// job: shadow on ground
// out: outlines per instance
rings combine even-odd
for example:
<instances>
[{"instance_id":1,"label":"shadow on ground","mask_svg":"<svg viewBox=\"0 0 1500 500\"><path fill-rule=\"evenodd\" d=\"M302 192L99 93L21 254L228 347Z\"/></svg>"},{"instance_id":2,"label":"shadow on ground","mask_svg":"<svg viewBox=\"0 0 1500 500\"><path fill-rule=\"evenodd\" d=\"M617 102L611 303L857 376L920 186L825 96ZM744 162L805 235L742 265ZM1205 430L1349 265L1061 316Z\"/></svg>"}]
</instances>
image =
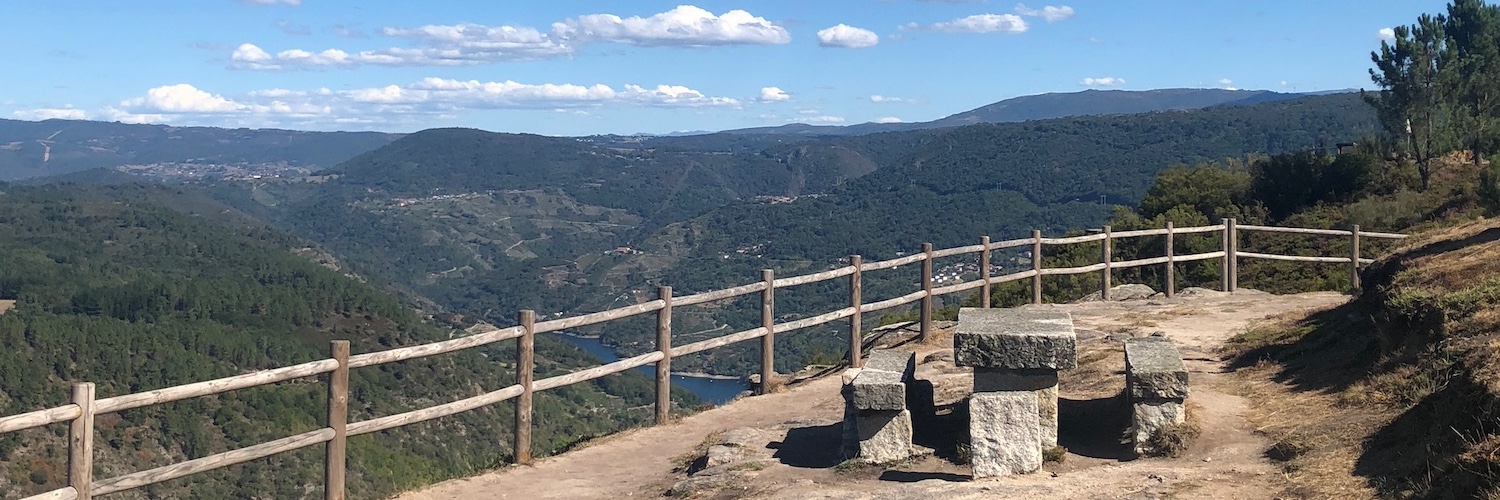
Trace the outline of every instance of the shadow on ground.
<instances>
[{"instance_id":1,"label":"shadow on ground","mask_svg":"<svg viewBox=\"0 0 1500 500\"><path fill-rule=\"evenodd\" d=\"M842 440L842 423L836 423L827 425L793 428L788 431L786 438L782 441L769 443L766 447L776 450L772 457L787 466L802 468L830 468L842 462L840 451Z\"/></svg>"},{"instance_id":2,"label":"shadow on ground","mask_svg":"<svg viewBox=\"0 0 1500 500\"><path fill-rule=\"evenodd\" d=\"M972 476L963 474L936 472L900 471L896 470L889 470L882 473L877 479L884 481L911 483L934 479L949 482L967 482L972 480Z\"/></svg>"},{"instance_id":3,"label":"shadow on ground","mask_svg":"<svg viewBox=\"0 0 1500 500\"><path fill-rule=\"evenodd\" d=\"M1076 455L1093 458L1123 461L1135 459L1132 449L1122 441L1131 420L1129 405L1123 392L1113 397L1094 399L1081 399L1059 398L1059 445Z\"/></svg>"}]
</instances>

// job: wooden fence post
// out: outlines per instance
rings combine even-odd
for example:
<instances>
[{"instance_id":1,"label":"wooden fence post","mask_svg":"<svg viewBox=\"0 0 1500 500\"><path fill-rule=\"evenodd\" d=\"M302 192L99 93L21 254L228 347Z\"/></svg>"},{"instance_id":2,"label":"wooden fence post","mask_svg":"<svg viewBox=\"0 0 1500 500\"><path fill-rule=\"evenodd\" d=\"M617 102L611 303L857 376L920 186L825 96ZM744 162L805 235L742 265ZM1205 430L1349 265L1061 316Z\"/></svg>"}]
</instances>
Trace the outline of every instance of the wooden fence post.
<instances>
[{"instance_id":1,"label":"wooden fence post","mask_svg":"<svg viewBox=\"0 0 1500 500\"><path fill-rule=\"evenodd\" d=\"M1360 226L1356 224L1352 226L1351 235L1351 260L1350 273L1352 289L1357 292L1361 289L1361 282L1359 272L1360 248Z\"/></svg>"},{"instance_id":2,"label":"wooden fence post","mask_svg":"<svg viewBox=\"0 0 1500 500\"><path fill-rule=\"evenodd\" d=\"M1229 218L1222 218L1221 221L1225 228L1221 233L1221 251L1225 254L1221 259L1221 291L1229 292L1230 288L1229 241Z\"/></svg>"},{"instance_id":3,"label":"wooden fence post","mask_svg":"<svg viewBox=\"0 0 1500 500\"><path fill-rule=\"evenodd\" d=\"M762 326L766 330L762 338L761 375L761 381L759 389L759 394L767 394L776 373L774 367L774 347L775 343L774 326L774 271L770 269L762 269L762 276L765 286L762 295Z\"/></svg>"},{"instance_id":4,"label":"wooden fence post","mask_svg":"<svg viewBox=\"0 0 1500 500\"><path fill-rule=\"evenodd\" d=\"M850 277L851 305L855 312L850 318L849 345L849 366L855 368L862 366L862 315L859 311L862 304L862 255L850 255L850 262L854 270Z\"/></svg>"},{"instance_id":5,"label":"wooden fence post","mask_svg":"<svg viewBox=\"0 0 1500 500\"><path fill-rule=\"evenodd\" d=\"M920 328L919 341L925 341L930 338L932 321L933 307L933 245L929 243L922 243L922 250L924 256L922 270L922 284L924 292L920 307Z\"/></svg>"},{"instance_id":6,"label":"wooden fence post","mask_svg":"<svg viewBox=\"0 0 1500 500\"><path fill-rule=\"evenodd\" d=\"M660 425L669 423L671 402L670 396L671 378L672 344L672 288L668 286L659 286L659 297L664 303L664 307L658 312L657 333L656 339L658 351L662 352L664 358L656 363L655 379L656 383L655 424Z\"/></svg>"},{"instance_id":7,"label":"wooden fence post","mask_svg":"<svg viewBox=\"0 0 1500 500\"><path fill-rule=\"evenodd\" d=\"M1104 238L1101 242L1101 261L1104 266L1102 270L1101 291L1101 299L1108 302L1111 298L1111 290L1112 272L1111 268L1112 254L1112 247L1111 226L1105 225L1102 230Z\"/></svg>"},{"instance_id":8,"label":"wooden fence post","mask_svg":"<svg viewBox=\"0 0 1500 500\"><path fill-rule=\"evenodd\" d=\"M991 308L991 282L990 284L991 273L990 268L991 264L991 245L989 236L981 236L981 242L982 248L980 258L981 278L983 282L981 289L980 308Z\"/></svg>"},{"instance_id":9,"label":"wooden fence post","mask_svg":"<svg viewBox=\"0 0 1500 500\"><path fill-rule=\"evenodd\" d=\"M1173 222L1167 220L1166 224L1165 247L1165 256L1167 260L1165 267L1165 295L1168 299L1174 297L1175 287L1174 264L1173 260L1174 254L1174 238L1173 231L1174 227Z\"/></svg>"},{"instance_id":10,"label":"wooden fence post","mask_svg":"<svg viewBox=\"0 0 1500 500\"><path fill-rule=\"evenodd\" d=\"M1226 228L1228 241L1227 259L1229 268L1229 291L1233 292L1237 290L1238 276L1238 260L1237 256L1239 244L1238 235L1237 222L1237 218L1229 218Z\"/></svg>"},{"instance_id":11,"label":"wooden fence post","mask_svg":"<svg viewBox=\"0 0 1500 500\"><path fill-rule=\"evenodd\" d=\"M529 464L532 460L532 430L535 314L533 310L521 310L518 314L518 322L522 329L522 334L517 339L516 380L522 391L516 399L515 412L514 447L513 452L515 465Z\"/></svg>"},{"instance_id":12,"label":"wooden fence post","mask_svg":"<svg viewBox=\"0 0 1500 500\"><path fill-rule=\"evenodd\" d=\"M348 397L350 342L346 340L335 340L330 343L330 354L338 363L338 367L329 374L328 397L328 426L334 430L334 437L326 444L325 477L325 500L344 500L346 490L345 481L347 457L346 429L348 416Z\"/></svg>"},{"instance_id":13,"label":"wooden fence post","mask_svg":"<svg viewBox=\"0 0 1500 500\"><path fill-rule=\"evenodd\" d=\"M1042 303L1042 278L1041 271L1043 266L1042 253L1041 230L1032 230L1032 269L1034 272L1032 279L1032 304L1039 305Z\"/></svg>"},{"instance_id":14,"label":"wooden fence post","mask_svg":"<svg viewBox=\"0 0 1500 500\"><path fill-rule=\"evenodd\" d=\"M75 490L77 499L82 500L91 499L93 455L95 384L86 382L72 384L72 402L80 406L81 414L70 423L69 434L69 444L68 477L69 483Z\"/></svg>"}]
</instances>

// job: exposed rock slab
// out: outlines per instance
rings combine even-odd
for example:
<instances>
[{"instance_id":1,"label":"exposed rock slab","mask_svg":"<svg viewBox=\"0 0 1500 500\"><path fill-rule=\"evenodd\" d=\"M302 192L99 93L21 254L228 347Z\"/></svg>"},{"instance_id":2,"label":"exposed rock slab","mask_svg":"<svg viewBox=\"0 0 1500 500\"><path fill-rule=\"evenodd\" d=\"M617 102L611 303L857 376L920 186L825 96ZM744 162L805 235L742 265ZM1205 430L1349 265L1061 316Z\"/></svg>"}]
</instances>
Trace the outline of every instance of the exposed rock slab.
<instances>
[{"instance_id":1,"label":"exposed rock slab","mask_svg":"<svg viewBox=\"0 0 1500 500\"><path fill-rule=\"evenodd\" d=\"M1121 301L1142 300L1150 298L1158 293L1148 285L1140 284L1123 284L1110 288L1110 301ZM1103 301L1101 292L1094 292L1075 301L1074 303L1093 302Z\"/></svg>"}]
</instances>

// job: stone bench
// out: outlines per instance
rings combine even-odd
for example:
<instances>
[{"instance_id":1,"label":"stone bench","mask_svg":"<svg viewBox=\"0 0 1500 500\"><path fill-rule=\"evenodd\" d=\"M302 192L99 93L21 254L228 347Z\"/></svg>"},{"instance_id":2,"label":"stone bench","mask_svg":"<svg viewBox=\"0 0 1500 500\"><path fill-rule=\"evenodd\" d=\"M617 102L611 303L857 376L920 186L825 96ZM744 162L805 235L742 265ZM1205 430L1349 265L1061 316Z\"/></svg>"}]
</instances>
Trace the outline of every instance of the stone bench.
<instances>
[{"instance_id":1,"label":"stone bench","mask_svg":"<svg viewBox=\"0 0 1500 500\"><path fill-rule=\"evenodd\" d=\"M975 477L1022 474L1039 470L1044 450L1056 447L1058 440L1058 371L1077 367L1076 338L1070 314L1064 312L1011 309L961 308L954 340L955 365L974 367L974 393L970 401L971 460ZM1014 415L1017 410L1031 415ZM1028 398L1032 403L1019 402Z\"/></svg>"},{"instance_id":2,"label":"stone bench","mask_svg":"<svg viewBox=\"0 0 1500 500\"><path fill-rule=\"evenodd\" d=\"M1189 390L1188 374L1179 351L1170 340L1159 337L1130 338L1125 343L1127 390L1132 406L1132 421L1129 433L1135 453L1140 456L1164 451L1155 449L1151 439L1170 426L1182 424L1187 420L1184 402Z\"/></svg>"},{"instance_id":3,"label":"stone bench","mask_svg":"<svg viewBox=\"0 0 1500 500\"><path fill-rule=\"evenodd\" d=\"M844 430L844 448L846 456L855 456L869 463L890 463L908 458L912 452L912 415L907 406L908 386L914 379L915 353L899 350L879 349L871 352L863 367L846 371L843 392L846 400Z\"/></svg>"}]
</instances>

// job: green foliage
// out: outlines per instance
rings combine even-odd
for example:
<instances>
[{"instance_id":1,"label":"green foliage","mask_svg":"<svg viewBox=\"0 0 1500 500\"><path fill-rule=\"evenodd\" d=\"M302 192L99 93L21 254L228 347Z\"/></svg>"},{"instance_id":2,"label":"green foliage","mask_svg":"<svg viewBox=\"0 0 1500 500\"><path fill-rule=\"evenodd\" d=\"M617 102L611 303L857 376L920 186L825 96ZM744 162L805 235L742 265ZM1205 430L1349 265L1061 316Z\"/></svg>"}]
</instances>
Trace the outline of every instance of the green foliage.
<instances>
[{"instance_id":1,"label":"green foliage","mask_svg":"<svg viewBox=\"0 0 1500 500\"><path fill-rule=\"evenodd\" d=\"M1500 163L1495 162L1498 158L1492 158L1488 167L1481 170L1477 192L1477 196L1480 202L1488 208L1491 214L1500 213Z\"/></svg>"},{"instance_id":2,"label":"green foliage","mask_svg":"<svg viewBox=\"0 0 1500 500\"><path fill-rule=\"evenodd\" d=\"M1394 41L1382 42L1380 50L1370 55L1376 67L1370 70L1371 79L1381 90L1365 97L1375 108L1387 132L1400 140L1417 164L1424 191L1430 186L1433 175L1432 160L1461 145L1470 151L1476 163L1500 142L1496 123L1500 118L1500 8L1480 0L1454 0L1443 15L1422 14L1414 25L1394 27Z\"/></svg>"},{"instance_id":3,"label":"green foliage","mask_svg":"<svg viewBox=\"0 0 1500 500\"><path fill-rule=\"evenodd\" d=\"M0 414L8 415L64 403L70 381L95 381L100 397L134 393L325 358L329 339L349 339L356 353L448 339L451 332L428 325L404 305L373 288L287 252L306 245L282 233L254 225L228 228L140 200L173 194L161 188L0 187L0 299L17 299L16 308L0 315ZM137 471L321 428L326 395L323 384L291 382L154 406L99 417L100 464ZM353 440L350 491L357 498L385 497L397 490L494 467L507 456L508 410L497 406ZM490 360L514 357L514 348L493 346L443 356L356 370L351 375L351 419L357 421L463 398L510 384L513 375ZM586 437L647 421L653 383L635 372L537 395L536 452L551 453ZM219 498L271 495L281 499L314 496L299 486L319 482L322 456L309 450L154 486L151 496ZM55 458L45 451L62 440L61 434L13 433L0 436L0 467L9 472ZM538 339L538 377L554 375L599 363L591 355L551 339Z\"/></svg>"},{"instance_id":4,"label":"green foliage","mask_svg":"<svg viewBox=\"0 0 1500 500\"><path fill-rule=\"evenodd\" d=\"M1250 198L1264 205L1272 218L1279 219L1286 218L1299 208L1323 202L1335 202L1346 201L1368 184L1374 176L1377 160L1367 155L1351 153L1334 156L1318 153L1304 152L1294 154L1278 155L1254 163L1254 180L1250 188Z\"/></svg>"}]
</instances>

